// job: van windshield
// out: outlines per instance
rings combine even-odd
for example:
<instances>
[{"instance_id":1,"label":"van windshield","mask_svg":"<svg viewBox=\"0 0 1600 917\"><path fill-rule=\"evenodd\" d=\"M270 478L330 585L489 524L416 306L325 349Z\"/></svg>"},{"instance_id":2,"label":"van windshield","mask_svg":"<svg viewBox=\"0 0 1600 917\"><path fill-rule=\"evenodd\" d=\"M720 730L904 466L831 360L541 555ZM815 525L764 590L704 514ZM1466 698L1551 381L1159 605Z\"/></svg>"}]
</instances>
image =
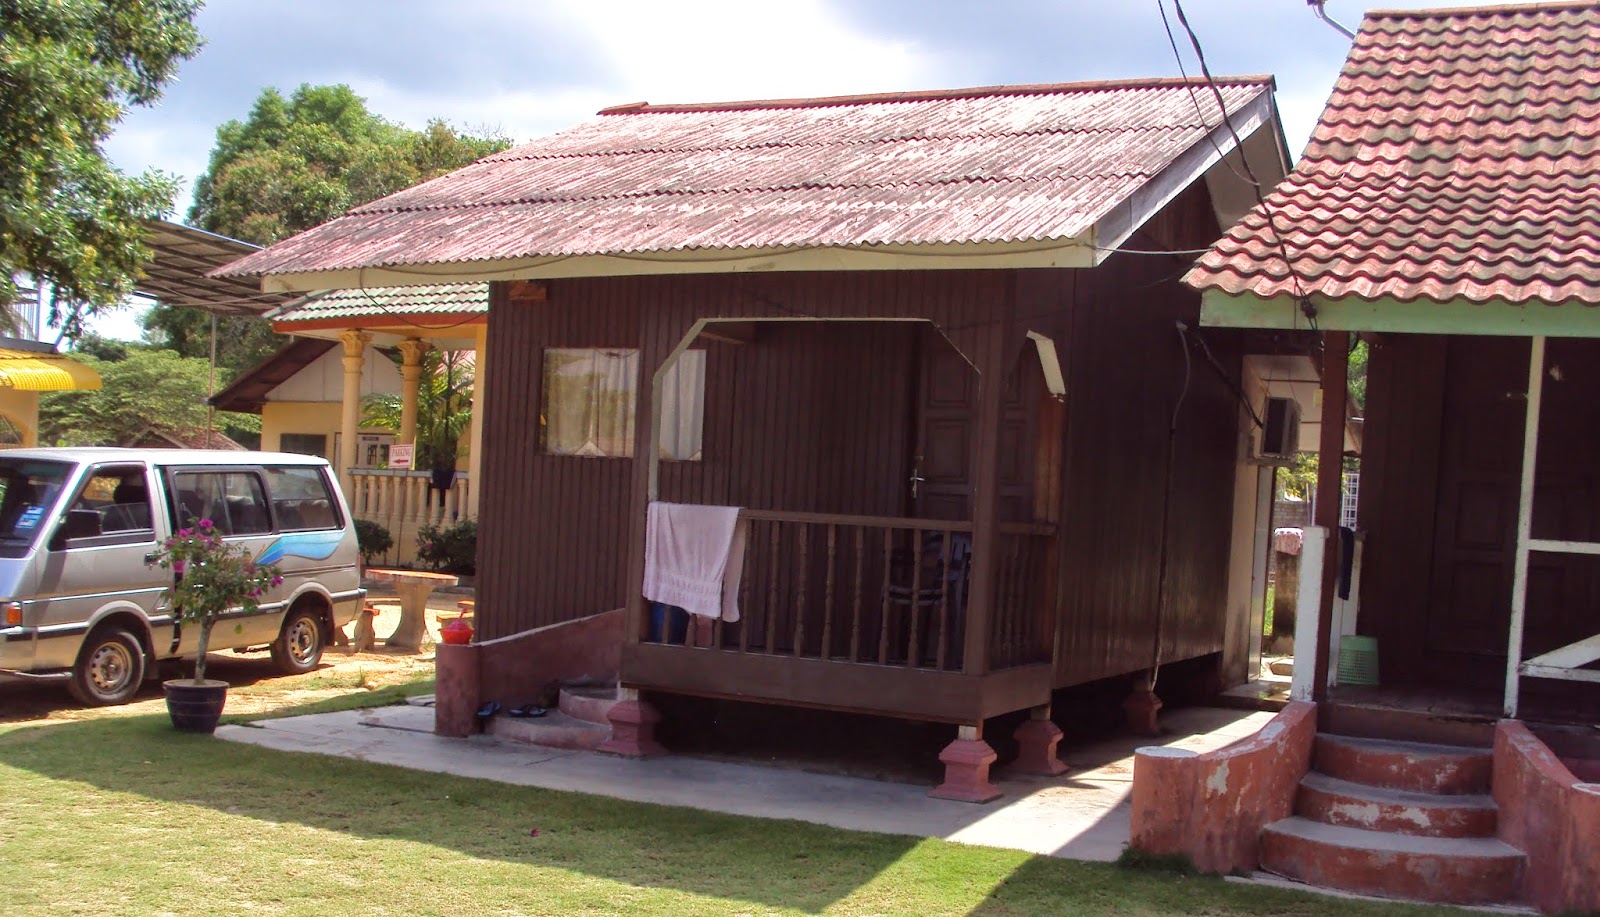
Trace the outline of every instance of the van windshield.
<instances>
[{"instance_id":1,"label":"van windshield","mask_svg":"<svg viewBox=\"0 0 1600 917\"><path fill-rule=\"evenodd\" d=\"M34 459L0 458L0 557L25 557L41 531L49 527L50 512L73 468L71 463Z\"/></svg>"}]
</instances>

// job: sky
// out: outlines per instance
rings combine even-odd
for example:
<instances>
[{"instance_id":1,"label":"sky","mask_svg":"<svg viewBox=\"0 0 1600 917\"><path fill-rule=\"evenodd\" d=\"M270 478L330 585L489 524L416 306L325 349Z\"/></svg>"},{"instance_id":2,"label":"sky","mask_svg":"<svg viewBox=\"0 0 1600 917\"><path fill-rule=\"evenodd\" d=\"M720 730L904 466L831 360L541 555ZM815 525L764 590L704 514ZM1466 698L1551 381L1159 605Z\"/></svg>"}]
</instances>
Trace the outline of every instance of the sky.
<instances>
[{"instance_id":1,"label":"sky","mask_svg":"<svg viewBox=\"0 0 1600 917\"><path fill-rule=\"evenodd\" d=\"M154 106L131 110L105 147L110 160L130 174L156 168L183 181L175 218L186 216L194 178L204 171L218 125L245 116L266 86L289 92L301 84L348 83L384 118L417 128L438 117L461 129L498 131L520 143L585 121L602 107L631 102L721 101L1180 75L1156 0L742 0L676 0L670 3L609 0L210 0L196 21L206 43ZM1350 41L1314 16L1304 0L1183 0L1213 74L1272 74L1289 150L1301 151L1343 63ZM95 322L95 331L127 340L139 337L138 310L130 308ZM1327 15L1354 30L1367 6L1359 0L1327 0ZM1172 0L1164 0L1187 73L1197 75L1195 57L1173 13ZM1485 6L1486 0L1397 0L1395 7Z\"/></svg>"}]
</instances>

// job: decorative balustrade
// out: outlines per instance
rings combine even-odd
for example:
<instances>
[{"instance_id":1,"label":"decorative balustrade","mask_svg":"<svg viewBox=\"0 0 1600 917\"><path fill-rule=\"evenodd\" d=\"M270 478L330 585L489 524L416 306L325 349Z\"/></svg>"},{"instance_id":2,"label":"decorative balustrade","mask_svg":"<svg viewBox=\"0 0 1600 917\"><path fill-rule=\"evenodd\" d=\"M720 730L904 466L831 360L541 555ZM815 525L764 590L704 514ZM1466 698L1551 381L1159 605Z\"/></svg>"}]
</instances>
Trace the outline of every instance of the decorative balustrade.
<instances>
[{"instance_id":1,"label":"decorative balustrade","mask_svg":"<svg viewBox=\"0 0 1600 917\"><path fill-rule=\"evenodd\" d=\"M395 548L391 554L391 562L409 562L415 558L415 537L421 526L432 524L437 525L472 518L469 499L472 483L469 474L458 472L450 490L441 493L431 489L431 473L426 471L375 469L353 469L351 473L351 492L346 495L354 517L380 524L389 530L395 541Z\"/></svg>"},{"instance_id":2,"label":"decorative balustrade","mask_svg":"<svg viewBox=\"0 0 1600 917\"><path fill-rule=\"evenodd\" d=\"M976 546L971 522L886 517L744 510L748 533L739 599L741 620L730 623L702 619L654 628L651 640L732 651L955 672L964 671L968 622L975 598L971 585ZM989 616L989 667L1002 668L1049 660L1054 628L1049 565L1053 560L1053 527L1030 524L1002 525L994 576L994 599Z\"/></svg>"}]
</instances>

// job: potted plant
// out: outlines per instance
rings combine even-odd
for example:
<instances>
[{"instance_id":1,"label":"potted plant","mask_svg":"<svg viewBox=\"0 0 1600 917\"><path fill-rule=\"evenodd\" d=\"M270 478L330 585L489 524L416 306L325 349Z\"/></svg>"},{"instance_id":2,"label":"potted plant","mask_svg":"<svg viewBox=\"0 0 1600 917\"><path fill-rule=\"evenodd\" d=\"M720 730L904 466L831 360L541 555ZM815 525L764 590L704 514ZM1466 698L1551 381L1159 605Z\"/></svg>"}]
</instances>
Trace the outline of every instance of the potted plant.
<instances>
[{"instance_id":1,"label":"potted plant","mask_svg":"<svg viewBox=\"0 0 1600 917\"><path fill-rule=\"evenodd\" d=\"M277 565L257 563L244 545L226 543L210 519L198 519L166 540L157 556L162 567L173 570L174 581L167 591L167 598L179 625L199 627L194 679L174 679L163 683L169 714L175 727L181 731L211 733L215 729L226 700L227 682L205 679L206 657L211 631L217 620L232 608L239 608L246 614L256 613L260 598L270 588L283 582Z\"/></svg>"}]
</instances>

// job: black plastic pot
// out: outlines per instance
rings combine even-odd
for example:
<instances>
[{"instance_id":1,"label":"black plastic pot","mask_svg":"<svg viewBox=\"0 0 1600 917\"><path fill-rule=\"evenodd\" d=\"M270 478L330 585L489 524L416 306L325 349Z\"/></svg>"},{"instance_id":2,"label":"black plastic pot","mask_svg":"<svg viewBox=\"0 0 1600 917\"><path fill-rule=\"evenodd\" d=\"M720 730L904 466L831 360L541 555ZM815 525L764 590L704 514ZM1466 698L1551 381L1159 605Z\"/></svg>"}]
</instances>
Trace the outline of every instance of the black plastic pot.
<instances>
[{"instance_id":1,"label":"black plastic pot","mask_svg":"<svg viewBox=\"0 0 1600 917\"><path fill-rule=\"evenodd\" d=\"M207 679L197 684L193 679L179 679L162 682L170 718L175 729L185 732L209 734L214 732L224 708L228 683L223 681Z\"/></svg>"}]
</instances>

